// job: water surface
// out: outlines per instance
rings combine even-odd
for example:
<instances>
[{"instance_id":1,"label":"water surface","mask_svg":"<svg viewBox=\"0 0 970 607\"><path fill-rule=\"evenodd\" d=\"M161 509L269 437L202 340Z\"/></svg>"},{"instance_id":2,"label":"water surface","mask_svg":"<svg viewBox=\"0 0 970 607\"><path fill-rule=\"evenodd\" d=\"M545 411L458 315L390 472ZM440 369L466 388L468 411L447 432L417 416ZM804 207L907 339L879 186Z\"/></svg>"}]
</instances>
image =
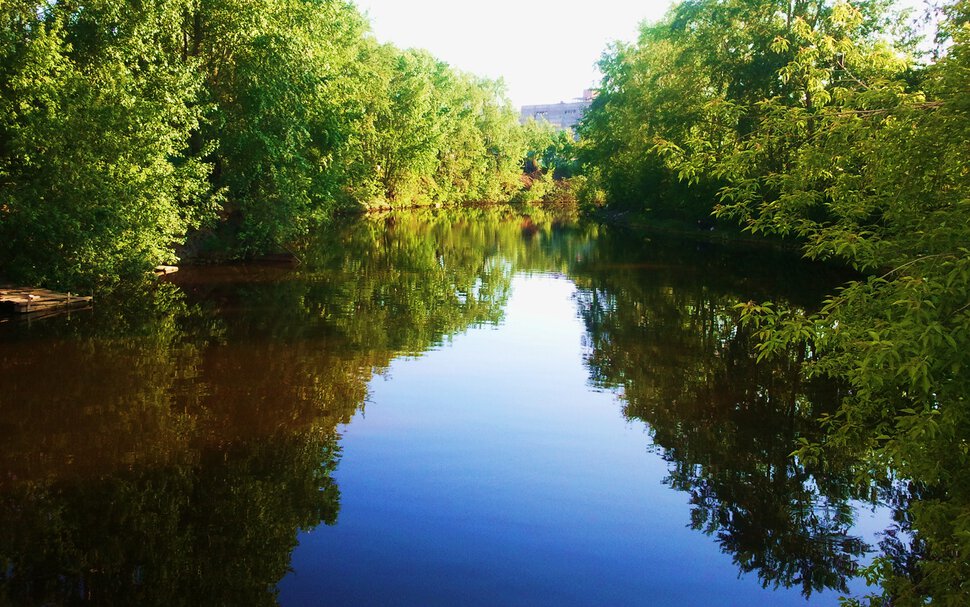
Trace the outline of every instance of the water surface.
<instances>
[{"instance_id":1,"label":"water surface","mask_svg":"<svg viewBox=\"0 0 970 607\"><path fill-rule=\"evenodd\" d=\"M568 210L502 208L401 214L353 223L304 244L300 268L242 265L187 270L159 291L99 303L93 313L0 328L0 596L14 604L127 603L131 604L660 605L835 605L841 592L862 590L851 578L885 521L862 506L848 472L817 470L789 456L801 439L821 436L816 419L835 404L839 387L799 380L798 356L758 365L750 333L738 321L737 303L771 298L811 309L843 276L784 254L664 239L578 221Z\"/></svg>"}]
</instances>

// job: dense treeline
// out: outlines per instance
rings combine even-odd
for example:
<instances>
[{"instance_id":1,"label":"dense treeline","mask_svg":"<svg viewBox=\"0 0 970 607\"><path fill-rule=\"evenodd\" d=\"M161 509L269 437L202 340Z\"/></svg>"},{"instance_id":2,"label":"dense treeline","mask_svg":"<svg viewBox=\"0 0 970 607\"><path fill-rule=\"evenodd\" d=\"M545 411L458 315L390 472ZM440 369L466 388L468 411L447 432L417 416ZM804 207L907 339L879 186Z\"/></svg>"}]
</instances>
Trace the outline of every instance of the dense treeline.
<instances>
[{"instance_id":1,"label":"dense treeline","mask_svg":"<svg viewBox=\"0 0 970 607\"><path fill-rule=\"evenodd\" d=\"M883 585L872 603L966 605L970 597L970 482L970 412L967 368L970 364L970 122L970 2L952 1L937 13L940 24L933 51L919 53L912 30L893 17L884 1L693 0L676 5L662 22L644 26L637 44L616 46L603 58L604 87L583 127L585 162L611 205L694 222L711 213L758 233L798 238L810 258L843 260L872 277L847 285L815 316L769 303L742 305L744 318L758 328L764 357L785 352L793 345L804 344L806 373L843 381L849 392L836 413L826 417L829 434L798 452L803 460L825 459L848 450L859 457L859 483L901 482L909 498L900 498L899 533L889 535L870 574Z\"/></svg>"},{"instance_id":2,"label":"dense treeline","mask_svg":"<svg viewBox=\"0 0 970 607\"><path fill-rule=\"evenodd\" d=\"M336 0L165 0L155 2L108 0L58 2L11 0L0 6L0 267L8 279L65 286L90 286L144 273L147 268L171 259L188 234L201 228L213 236L193 239L193 252L202 247L244 256L278 249L342 206L385 205L508 199L519 187L525 138L500 84L462 73L424 53L380 44L368 34L368 24L352 3Z\"/></svg>"}]
</instances>

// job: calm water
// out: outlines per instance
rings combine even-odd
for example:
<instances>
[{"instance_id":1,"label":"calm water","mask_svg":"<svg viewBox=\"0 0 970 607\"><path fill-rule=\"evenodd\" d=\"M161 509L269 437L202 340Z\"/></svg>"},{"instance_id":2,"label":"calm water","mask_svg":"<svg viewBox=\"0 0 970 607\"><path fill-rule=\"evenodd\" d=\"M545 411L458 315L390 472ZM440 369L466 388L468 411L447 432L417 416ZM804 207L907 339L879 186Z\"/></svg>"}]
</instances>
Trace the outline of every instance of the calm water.
<instances>
[{"instance_id":1,"label":"calm water","mask_svg":"<svg viewBox=\"0 0 970 607\"><path fill-rule=\"evenodd\" d=\"M94 311L32 324L0 324L0 604L250 605L836 605L841 592L865 590L851 575L888 523L882 510L863 505L847 473L816 470L789 457L800 439L820 436L815 418L834 407L837 387L800 382L792 360L757 365L748 331L737 322L736 303L773 298L810 309L842 278L784 255L664 240L579 222L567 211L492 208L440 214L428 212L357 222L304 245L301 267L233 266L186 270L161 290L101 301Z\"/></svg>"}]
</instances>

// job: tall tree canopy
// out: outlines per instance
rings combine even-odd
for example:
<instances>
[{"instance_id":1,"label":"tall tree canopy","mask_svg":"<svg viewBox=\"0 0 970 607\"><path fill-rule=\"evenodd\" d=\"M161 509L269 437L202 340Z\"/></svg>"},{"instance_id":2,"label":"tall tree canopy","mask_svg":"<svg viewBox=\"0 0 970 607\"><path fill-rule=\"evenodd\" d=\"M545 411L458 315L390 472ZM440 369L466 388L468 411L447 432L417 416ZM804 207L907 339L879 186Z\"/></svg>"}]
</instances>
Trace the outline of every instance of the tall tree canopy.
<instances>
[{"instance_id":1,"label":"tall tree canopy","mask_svg":"<svg viewBox=\"0 0 970 607\"><path fill-rule=\"evenodd\" d=\"M501 84L461 73L423 52L378 44L368 33L368 23L352 3L340 0L165 0L158 2L102 0L59 2L13 0L0 6L0 271L6 278L70 287L102 285L142 274L158 263L171 260L192 230L216 228L217 238L193 247L218 247L240 257L282 248L342 207L506 199L518 188L525 140Z\"/></svg>"},{"instance_id":2,"label":"tall tree canopy","mask_svg":"<svg viewBox=\"0 0 970 607\"><path fill-rule=\"evenodd\" d=\"M781 70L793 60L797 49L777 43L802 27L826 29L834 6L827 1L805 2L794 0L693 0L676 4L660 22L642 25L639 38L635 44L615 44L599 63L604 76L601 89L580 129L585 141L583 159L614 207L648 211L658 217L695 221L710 214L713 196L722 183L716 171L695 172L689 188L680 178L683 167L670 168L658 143L680 144L701 137L715 154L725 137L746 137L761 117L760 101L773 98L791 101L797 83L785 77ZM893 23L885 11L887 0L865 0L860 3L862 19L847 34L865 39L885 30Z\"/></svg>"},{"instance_id":3,"label":"tall tree canopy","mask_svg":"<svg viewBox=\"0 0 970 607\"><path fill-rule=\"evenodd\" d=\"M139 3L138 10L127 10L128 2L8 2L3 4L0 28L0 263L5 273L49 283L106 282L138 272L171 256L171 245L211 211L212 198L205 164L189 151L188 136L203 120L204 107L198 102L203 85L199 74L178 54L182 16L191 3L180 0Z\"/></svg>"}]
</instances>

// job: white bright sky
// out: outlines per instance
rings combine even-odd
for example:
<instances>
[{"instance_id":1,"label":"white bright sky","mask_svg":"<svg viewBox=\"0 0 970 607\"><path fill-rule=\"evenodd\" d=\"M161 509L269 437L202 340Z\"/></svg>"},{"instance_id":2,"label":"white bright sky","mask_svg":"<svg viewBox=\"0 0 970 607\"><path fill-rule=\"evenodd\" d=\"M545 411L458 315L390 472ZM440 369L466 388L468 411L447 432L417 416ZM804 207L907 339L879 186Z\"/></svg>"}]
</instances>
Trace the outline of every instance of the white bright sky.
<instances>
[{"instance_id":1,"label":"white bright sky","mask_svg":"<svg viewBox=\"0 0 970 607\"><path fill-rule=\"evenodd\" d=\"M513 105L555 103L580 97L584 89L596 85L600 79L595 64L609 43L616 40L633 41L636 37L639 23L645 19L653 21L662 17L672 0L492 0L485 2L462 0L355 0L360 9L369 15L376 38L382 42L390 42L401 48L422 48L458 69L493 79L503 78Z\"/></svg>"}]
</instances>

